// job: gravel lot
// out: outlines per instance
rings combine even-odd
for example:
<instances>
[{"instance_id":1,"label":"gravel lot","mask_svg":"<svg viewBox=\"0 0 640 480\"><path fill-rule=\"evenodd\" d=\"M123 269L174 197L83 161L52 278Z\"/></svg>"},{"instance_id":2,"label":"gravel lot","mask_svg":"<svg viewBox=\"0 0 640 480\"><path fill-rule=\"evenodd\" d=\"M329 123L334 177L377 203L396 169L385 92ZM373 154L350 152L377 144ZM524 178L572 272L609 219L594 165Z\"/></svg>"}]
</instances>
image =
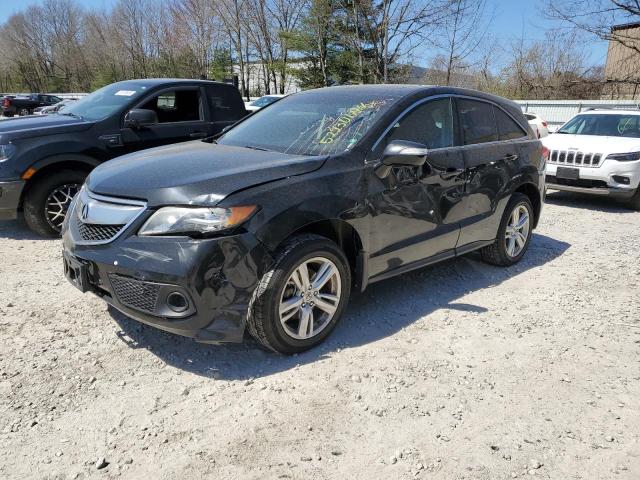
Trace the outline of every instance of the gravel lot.
<instances>
[{"instance_id":1,"label":"gravel lot","mask_svg":"<svg viewBox=\"0 0 640 480\"><path fill-rule=\"evenodd\" d=\"M243 345L217 346L200 345L129 320L89 294L82 295L62 278L59 241L38 240L19 221L0 224L0 479L54 478L253 479L502 479L531 476L553 479L640 479L640 229L640 216L605 200L551 194L528 253L520 264L507 270L485 265L472 255L377 284L353 298L346 316L326 344L308 353L287 358L262 351L248 339Z\"/></svg>"}]
</instances>

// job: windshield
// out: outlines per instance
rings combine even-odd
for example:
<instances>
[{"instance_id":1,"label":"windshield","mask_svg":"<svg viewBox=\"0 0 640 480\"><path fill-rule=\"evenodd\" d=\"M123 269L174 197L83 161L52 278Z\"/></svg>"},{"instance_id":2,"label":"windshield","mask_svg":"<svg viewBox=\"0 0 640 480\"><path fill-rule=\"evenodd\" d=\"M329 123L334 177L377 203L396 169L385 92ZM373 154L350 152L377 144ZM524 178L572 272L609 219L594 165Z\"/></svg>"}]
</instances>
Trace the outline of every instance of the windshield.
<instances>
[{"instance_id":1,"label":"windshield","mask_svg":"<svg viewBox=\"0 0 640 480\"><path fill-rule=\"evenodd\" d=\"M606 136L640 138L640 115L630 114L586 114L576 116L559 129L557 133L565 134Z\"/></svg>"},{"instance_id":2,"label":"windshield","mask_svg":"<svg viewBox=\"0 0 640 480\"><path fill-rule=\"evenodd\" d=\"M104 87L86 96L81 99L66 106L60 114L75 116L91 121L95 121L103 119L123 108L142 95L148 90L149 86L138 82L118 82Z\"/></svg>"},{"instance_id":3,"label":"windshield","mask_svg":"<svg viewBox=\"0 0 640 480\"><path fill-rule=\"evenodd\" d=\"M376 121L391 105L395 99L381 94L345 90L333 91L329 88L290 96L278 101L267 109L259 111L224 134L217 142L221 144L263 149L293 154L310 155L335 154L349 150L363 137Z\"/></svg>"}]
</instances>

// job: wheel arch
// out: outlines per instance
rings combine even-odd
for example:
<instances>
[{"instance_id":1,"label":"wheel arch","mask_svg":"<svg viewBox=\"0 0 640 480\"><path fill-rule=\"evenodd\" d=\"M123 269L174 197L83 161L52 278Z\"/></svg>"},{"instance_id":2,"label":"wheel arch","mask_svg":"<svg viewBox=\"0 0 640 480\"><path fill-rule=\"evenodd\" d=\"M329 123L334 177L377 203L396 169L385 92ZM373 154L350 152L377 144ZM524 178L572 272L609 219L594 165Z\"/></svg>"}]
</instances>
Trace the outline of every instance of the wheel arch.
<instances>
[{"instance_id":1,"label":"wheel arch","mask_svg":"<svg viewBox=\"0 0 640 480\"><path fill-rule=\"evenodd\" d=\"M40 160L31 165L22 175L22 178L26 180L25 186L22 192L20 204L28 192L38 181L47 175L57 171L66 170L73 170L86 172L87 174L94 168L100 164L101 162L94 158L85 155L73 154L62 154L48 157Z\"/></svg>"},{"instance_id":2,"label":"wheel arch","mask_svg":"<svg viewBox=\"0 0 640 480\"><path fill-rule=\"evenodd\" d=\"M533 207L534 211L534 223L533 228L536 228L538 224L541 212L542 206L542 199L538 187L534 184L530 182L526 182L519 185L514 191L514 193L522 193L528 197Z\"/></svg>"},{"instance_id":3,"label":"wheel arch","mask_svg":"<svg viewBox=\"0 0 640 480\"><path fill-rule=\"evenodd\" d=\"M363 290L366 285L366 270L365 257L363 249L363 244L361 236L356 229L349 222L339 219L324 219L310 222L298 228L280 242L278 248L289 239L294 236L306 233L312 233L327 238L335 243L341 248L348 260L355 286Z\"/></svg>"}]
</instances>

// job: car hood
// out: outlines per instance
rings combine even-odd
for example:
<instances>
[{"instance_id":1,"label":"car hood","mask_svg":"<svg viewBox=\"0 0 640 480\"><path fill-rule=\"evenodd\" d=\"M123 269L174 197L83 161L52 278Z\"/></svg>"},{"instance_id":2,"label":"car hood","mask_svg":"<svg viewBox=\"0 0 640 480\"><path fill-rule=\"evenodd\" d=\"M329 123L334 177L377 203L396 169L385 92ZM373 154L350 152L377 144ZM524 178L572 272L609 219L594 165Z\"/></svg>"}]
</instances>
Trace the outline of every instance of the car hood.
<instances>
[{"instance_id":1,"label":"car hood","mask_svg":"<svg viewBox=\"0 0 640 480\"><path fill-rule=\"evenodd\" d=\"M640 138L619 137L609 136L579 135L561 134L555 133L541 139L544 146L552 150L562 150L577 149L584 152L591 153L600 153L604 154L613 153L622 153L636 151L640 151Z\"/></svg>"},{"instance_id":2,"label":"car hood","mask_svg":"<svg viewBox=\"0 0 640 480\"><path fill-rule=\"evenodd\" d=\"M6 120L0 121L0 144L9 142L15 139L24 138L61 133L67 133L85 130L92 126L93 123L73 117L64 115L32 115L34 116L14 117Z\"/></svg>"},{"instance_id":3,"label":"car hood","mask_svg":"<svg viewBox=\"0 0 640 480\"><path fill-rule=\"evenodd\" d=\"M327 157L298 156L269 151L260 151L247 148L213 144L202 141L193 141L136 152L107 162L92 171L86 183L90 191L104 195L145 200L150 206L169 205L214 205L234 192L265 183L314 171L322 166Z\"/></svg>"}]
</instances>

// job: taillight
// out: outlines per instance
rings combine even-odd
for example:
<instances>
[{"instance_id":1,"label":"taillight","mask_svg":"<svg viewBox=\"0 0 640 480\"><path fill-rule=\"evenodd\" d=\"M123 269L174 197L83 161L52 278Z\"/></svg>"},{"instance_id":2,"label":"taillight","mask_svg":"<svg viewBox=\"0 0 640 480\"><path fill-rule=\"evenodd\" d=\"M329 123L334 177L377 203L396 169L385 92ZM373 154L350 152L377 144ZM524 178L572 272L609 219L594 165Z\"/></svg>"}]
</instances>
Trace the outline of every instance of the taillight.
<instances>
[{"instance_id":1,"label":"taillight","mask_svg":"<svg viewBox=\"0 0 640 480\"><path fill-rule=\"evenodd\" d=\"M548 125L546 121L542 121L542 125L546 128L548 127Z\"/></svg>"},{"instance_id":2,"label":"taillight","mask_svg":"<svg viewBox=\"0 0 640 480\"><path fill-rule=\"evenodd\" d=\"M550 156L550 150L546 147L543 144L542 149L542 156L545 166L548 161Z\"/></svg>"},{"instance_id":3,"label":"taillight","mask_svg":"<svg viewBox=\"0 0 640 480\"><path fill-rule=\"evenodd\" d=\"M4 98L3 102L3 106L6 107L10 107L11 103L11 100L8 98Z\"/></svg>"}]
</instances>

